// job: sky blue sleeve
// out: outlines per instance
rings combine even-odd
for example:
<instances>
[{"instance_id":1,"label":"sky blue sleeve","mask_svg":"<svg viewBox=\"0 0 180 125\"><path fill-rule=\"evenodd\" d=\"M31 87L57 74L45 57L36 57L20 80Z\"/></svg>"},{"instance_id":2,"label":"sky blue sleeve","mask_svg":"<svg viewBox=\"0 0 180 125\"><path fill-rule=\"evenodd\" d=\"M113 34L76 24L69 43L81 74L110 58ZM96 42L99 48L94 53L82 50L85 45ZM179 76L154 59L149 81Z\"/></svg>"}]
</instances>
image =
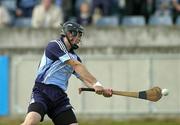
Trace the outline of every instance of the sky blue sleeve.
<instances>
[{"instance_id":1,"label":"sky blue sleeve","mask_svg":"<svg viewBox=\"0 0 180 125\"><path fill-rule=\"evenodd\" d=\"M71 59L69 55L68 54L64 54L64 55L59 57L59 60L61 60L61 62L64 62Z\"/></svg>"}]
</instances>

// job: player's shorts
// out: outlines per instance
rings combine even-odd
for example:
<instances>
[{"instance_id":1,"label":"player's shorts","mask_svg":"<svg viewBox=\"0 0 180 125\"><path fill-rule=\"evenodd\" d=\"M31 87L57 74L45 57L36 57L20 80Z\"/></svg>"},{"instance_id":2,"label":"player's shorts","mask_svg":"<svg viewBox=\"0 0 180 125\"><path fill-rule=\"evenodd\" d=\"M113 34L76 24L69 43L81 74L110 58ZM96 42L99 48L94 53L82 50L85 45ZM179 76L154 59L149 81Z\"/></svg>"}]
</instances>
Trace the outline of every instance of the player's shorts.
<instances>
[{"instance_id":1,"label":"player's shorts","mask_svg":"<svg viewBox=\"0 0 180 125\"><path fill-rule=\"evenodd\" d=\"M28 109L28 112L34 111L40 114L41 116L41 121L43 121L44 117L45 113L46 114L51 118L54 123L57 123L62 120L59 119L67 119L62 121L66 121L68 124L73 123L77 123L77 121L73 111L72 112L72 107L67 96L67 95L62 89L55 85L50 84L36 83L33 88L31 99ZM62 122L61 124L63 124Z\"/></svg>"}]
</instances>

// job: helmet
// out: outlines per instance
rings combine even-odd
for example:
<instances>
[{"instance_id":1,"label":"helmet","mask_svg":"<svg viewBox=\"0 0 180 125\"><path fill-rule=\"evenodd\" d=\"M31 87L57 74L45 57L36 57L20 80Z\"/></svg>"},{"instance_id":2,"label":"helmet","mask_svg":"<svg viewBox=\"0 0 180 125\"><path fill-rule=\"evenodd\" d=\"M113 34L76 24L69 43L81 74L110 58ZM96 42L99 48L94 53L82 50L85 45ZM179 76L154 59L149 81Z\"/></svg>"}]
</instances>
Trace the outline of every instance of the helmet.
<instances>
[{"instance_id":1,"label":"helmet","mask_svg":"<svg viewBox=\"0 0 180 125\"><path fill-rule=\"evenodd\" d=\"M77 22L68 21L66 22L62 25L62 30L61 35L63 35L67 38L69 43L70 43L71 47L71 49L77 49L80 47L76 44L72 44L67 35L67 32L71 32L74 37L76 37L79 32L82 37L82 33L84 32L84 28L79 24L75 23Z\"/></svg>"},{"instance_id":2,"label":"helmet","mask_svg":"<svg viewBox=\"0 0 180 125\"><path fill-rule=\"evenodd\" d=\"M76 36L78 32L83 33L84 32L84 28L79 24L75 23L77 22L68 21L66 22L62 25L62 35L66 35L68 31L69 32L72 32L73 36Z\"/></svg>"}]
</instances>

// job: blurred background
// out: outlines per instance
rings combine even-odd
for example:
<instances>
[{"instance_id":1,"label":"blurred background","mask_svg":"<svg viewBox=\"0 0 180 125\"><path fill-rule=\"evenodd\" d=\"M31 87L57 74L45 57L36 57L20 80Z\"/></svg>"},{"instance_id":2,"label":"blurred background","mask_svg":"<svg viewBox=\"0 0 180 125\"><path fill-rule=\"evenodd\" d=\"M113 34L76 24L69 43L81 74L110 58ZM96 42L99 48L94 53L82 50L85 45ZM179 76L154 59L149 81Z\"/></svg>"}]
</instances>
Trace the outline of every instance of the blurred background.
<instances>
[{"instance_id":1,"label":"blurred background","mask_svg":"<svg viewBox=\"0 0 180 125\"><path fill-rule=\"evenodd\" d=\"M159 101L154 103L145 100L116 96L109 98L105 98L91 93L85 92L79 95L78 88L84 85L74 77L71 78L68 91L71 102L79 119L86 119L90 121L93 119L106 119L105 123L97 122L92 124L114 125L119 123L108 122L107 119L118 120L141 119L151 118L142 124L148 123L154 119L163 119L164 124L168 124L168 119L176 119L169 124L180 124L180 73L180 0L0 0L0 124L5 125L4 121L10 121L5 118L12 118L23 119L26 113L32 87L33 87L37 68L44 48L47 44L49 40L58 38L60 35L60 24L68 20L74 21L82 24L85 28L85 33L83 37L83 41L80 48L77 52L81 57L83 62L87 67L105 87L110 87L119 90L136 91L149 89L153 86L158 86L169 89L170 93L168 97L164 97Z\"/></svg>"}]
</instances>

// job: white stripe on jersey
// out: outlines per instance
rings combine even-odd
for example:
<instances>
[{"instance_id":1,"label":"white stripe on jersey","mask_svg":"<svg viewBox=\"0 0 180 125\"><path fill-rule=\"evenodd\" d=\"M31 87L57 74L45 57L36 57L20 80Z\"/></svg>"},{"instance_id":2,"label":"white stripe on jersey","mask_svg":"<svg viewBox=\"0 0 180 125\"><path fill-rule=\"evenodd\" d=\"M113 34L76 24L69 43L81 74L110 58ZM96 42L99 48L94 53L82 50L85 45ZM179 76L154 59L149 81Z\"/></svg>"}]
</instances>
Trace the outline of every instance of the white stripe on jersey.
<instances>
[{"instance_id":1,"label":"white stripe on jersey","mask_svg":"<svg viewBox=\"0 0 180 125\"><path fill-rule=\"evenodd\" d=\"M55 41L59 46L63 52L67 53L70 58L72 57L70 56L68 51L67 50L65 46L61 40L59 41L55 40Z\"/></svg>"},{"instance_id":2,"label":"white stripe on jersey","mask_svg":"<svg viewBox=\"0 0 180 125\"><path fill-rule=\"evenodd\" d=\"M53 40L49 42L54 42L58 44L59 47L63 52L68 53L68 52L65 46L62 42L62 41Z\"/></svg>"},{"instance_id":3,"label":"white stripe on jersey","mask_svg":"<svg viewBox=\"0 0 180 125\"><path fill-rule=\"evenodd\" d=\"M68 50L67 52L66 48L62 42L60 42L56 41L57 45L58 44L62 51L65 51L63 52L68 53Z\"/></svg>"},{"instance_id":4,"label":"white stripe on jersey","mask_svg":"<svg viewBox=\"0 0 180 125\"><path fill-rule=\"evenodd\" d=\"M68 52L65 46L62 41L56 41L61 44L63 48L64 51L65 49L65 53L69 53Z\"/></svg>"}]
</instances>

